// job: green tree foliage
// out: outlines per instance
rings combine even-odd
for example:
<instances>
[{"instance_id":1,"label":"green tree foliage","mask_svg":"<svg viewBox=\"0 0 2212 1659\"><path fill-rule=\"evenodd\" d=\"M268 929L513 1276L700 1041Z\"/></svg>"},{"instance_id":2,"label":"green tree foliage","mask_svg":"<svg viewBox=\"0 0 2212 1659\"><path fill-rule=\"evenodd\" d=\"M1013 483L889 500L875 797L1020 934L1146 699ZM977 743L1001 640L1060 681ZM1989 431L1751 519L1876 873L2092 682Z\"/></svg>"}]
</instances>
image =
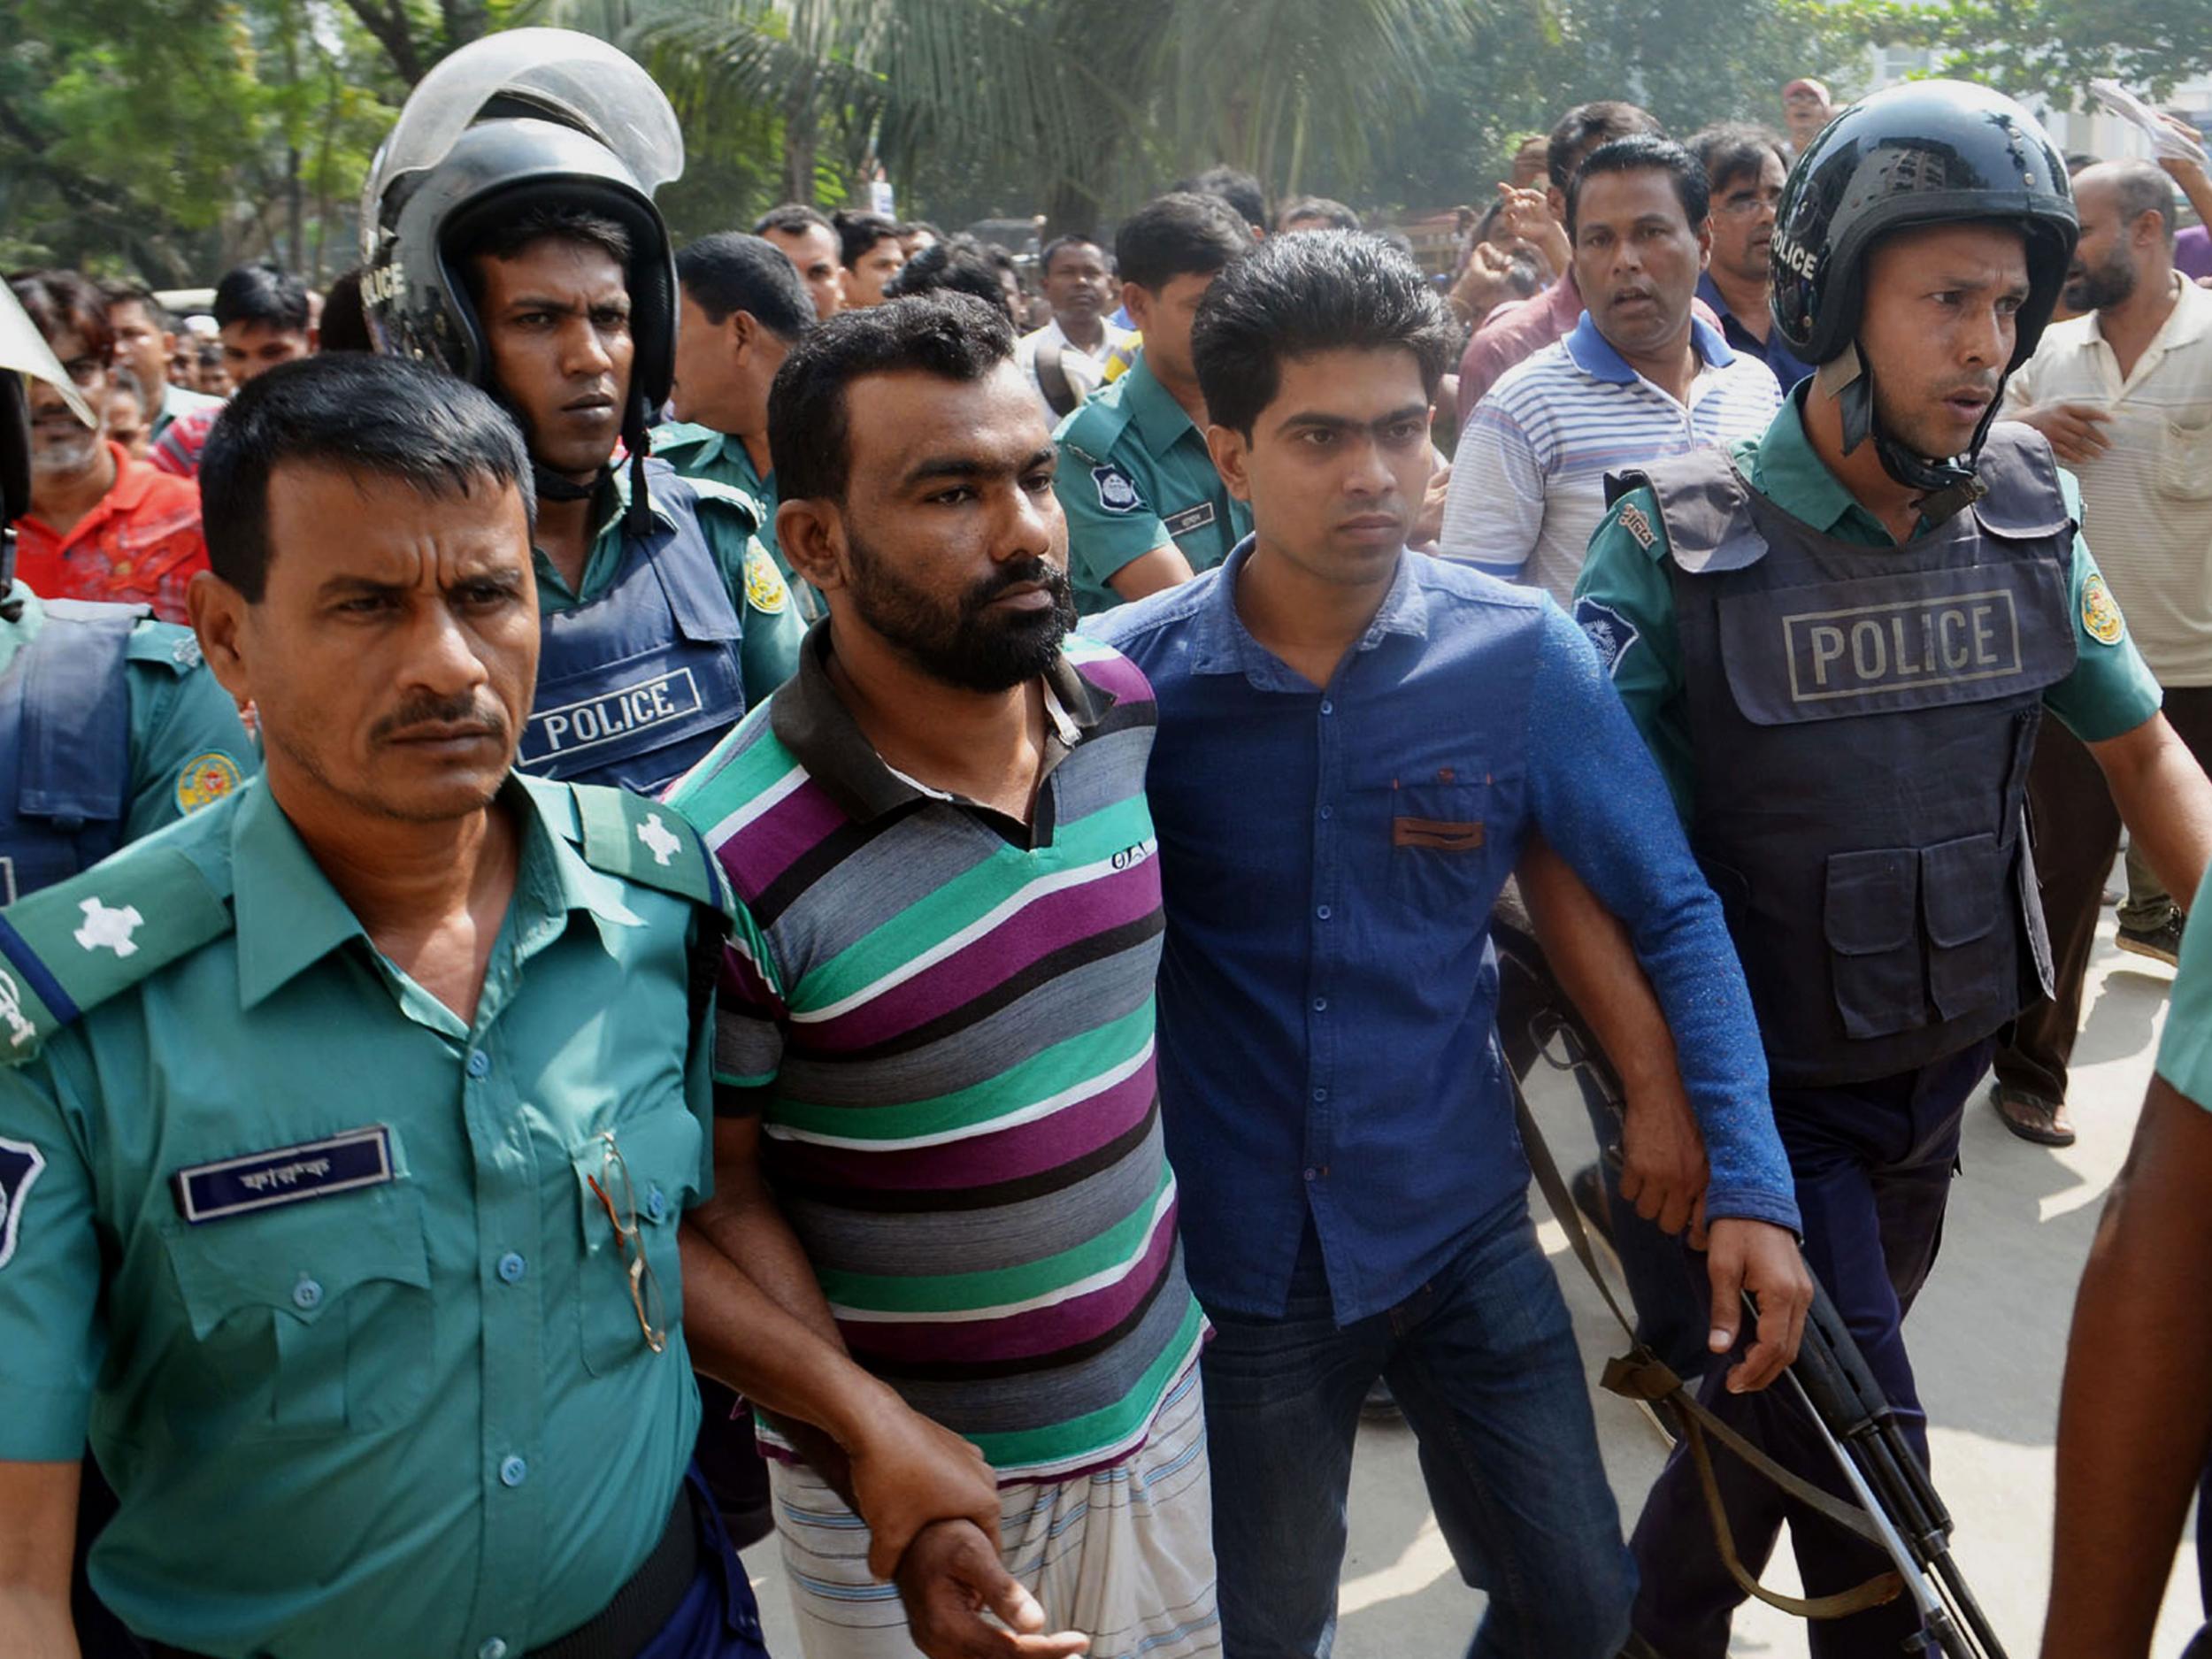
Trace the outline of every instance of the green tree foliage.
<instances>
[{"instance_id":1,"label":"green tree foliage","mask_svg":"<svg viewBox=\"0 0 2212 1659\"><path fill-rule=\"evenodd\" d=\"M1900 0L1840 0L1838 19L1859 38L1878 43L1930 50L1937 55L1934 73L1984 81L2014 95L2039 94L2059 108L2083 108L2089 79L2106 74L2155 98L2166 97L2178 83L2212 67L2212 4L2204 0L1947 0L1940 5L1901 4Z\"/></svg>"},{"instance_id":2,"label":"green tree foliage","mask_svg":"<svg viewBox=\"0 0 2212 1659\"><path fill-rule=\"evenodd\" d=\"M336 12L309 0L0 0L0 36L16 43L0 54L0 256L12 265L57 260L107 273L134 273L160 287L206 282L231 262L271 255L307 271L351 265L352 196L394 110L380 95L373 50Z\"/></svg>"}]
</instances>

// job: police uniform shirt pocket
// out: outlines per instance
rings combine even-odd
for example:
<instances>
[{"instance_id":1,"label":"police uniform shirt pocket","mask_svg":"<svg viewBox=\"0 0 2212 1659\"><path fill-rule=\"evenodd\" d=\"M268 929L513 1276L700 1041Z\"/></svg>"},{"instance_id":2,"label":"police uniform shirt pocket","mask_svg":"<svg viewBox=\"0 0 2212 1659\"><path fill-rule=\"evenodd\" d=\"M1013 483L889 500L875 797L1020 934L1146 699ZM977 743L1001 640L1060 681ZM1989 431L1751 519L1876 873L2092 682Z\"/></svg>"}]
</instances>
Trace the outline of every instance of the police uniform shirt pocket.
<instances>
[{"instance_id":1,"label":"police uniform shirt pocket","mask_svg":"<svg viewBox=\"0 0 2212 1659\"><path fill-rule=\"evenodd\" d=\"M2003 970L2012 942L2012 929L1997 926L2008 904L2009 857L1994 835L1982 834L1947 841L1921 850L1921 900L1928 933L1928 987L1939 1016L1946 1021L1960 1018L2006 1000L2016 990L2016 976Z\"/></svg>"},{"instance_id":2,"label":"police uniform shirt pocket","mask_svg":"<svg viewBox=\"0 0 2212 1659\"><path fill-rule=\"evenodd\" d=\"M378 1427L410 1418L427 1394L432 1370L434 1322L423 1207L420 1194L403 1180L370 1190L164 1230L164 1241L195 1344L188 1361L166 1369L162 1386L172 1429L188 1441L213 1447L235 1438L311 1438Z\"/></svg>"},{"instance_id":3,"label":"police uniform shirt pocket","mask_svg":"<svg viewBox=\"0 0 2212 1659\"><path fill-rule=\"evenodd\" d=\"M611 1157L606 1131L596 1130L571 1146L583 1255L576 1278L580 1340L584 1367L594 1376L608 1376L635 1362L658 1357L648 1340L639 1303L662 1335L672 1343L682 1317L678 1225L700 1178L703 1130L680 1096L672 1095L657 1110L615 1122L611 1130L619 1159ZM637 1302L632 1299L631 1247L618 1232L617 1218L626 1227L634 1213L637 1240L650 1272L639 1276Z\"/></svg>"},{"instance_id":4,"label":"police uniform shirt pocket","mask_svg":"<svg viewBox=\"0 0 2212 1659\"><path fill-rule=\"evenodd\" d=\"M2194 501L2212 500L2212 420L2189 426L2170 419L2163 422L2159 440L2155 480L2157 490L2162 495L2177 499Z\"/></svg>"},{"instance_id":5,"label":"police uniform shirt pocket","mask_svg":"<svg viewBox=\"0 0 2212 1659\"><path fill-rule=\"evenodd\" d=\"M1832 854L1827 858L1823 928L1829 948L1835 1003L1847 1036L1857 1039L1880 1038L1926 1024L1918 908L1919 856L1912 849L1889 849Z\"/></svg>"}]
</instances>

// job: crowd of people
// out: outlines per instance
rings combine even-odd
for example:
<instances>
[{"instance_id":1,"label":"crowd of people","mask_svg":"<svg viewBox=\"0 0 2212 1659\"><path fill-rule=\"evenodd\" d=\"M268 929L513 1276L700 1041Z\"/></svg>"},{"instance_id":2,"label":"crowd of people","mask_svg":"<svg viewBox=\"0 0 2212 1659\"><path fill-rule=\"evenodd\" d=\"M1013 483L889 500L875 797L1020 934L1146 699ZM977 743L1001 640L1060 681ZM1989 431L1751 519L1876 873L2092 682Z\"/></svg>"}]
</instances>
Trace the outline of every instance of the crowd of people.
<instances>
[{"instance_id":1,"label":"crowd of people","mask_svg":"<svg viewBox=\"0 0 2212 1659\"><path fill-rule=\"evenodd\" d=\"M775 1532L809 1659L1324 1658L1333 1642L1361 1415L1401 1412L1460 1576L1486 1593L1472 1659L1722 1659L1734 1612L1788 1523L1819 1659L1930 1651L1929 1611L1835 1504L1854 1498L1787 1372L1819 1287L1922 1463L1928 1440L1904 1324L1936 1261L1964 1114L1978 1094L2024 1140L2062 1147L2084 978L2124 832L2120 945L2178 968L2156 1080L2087 1271L2064 1394L2047 1659L2145 1655L2187 1503L2212 1458L2212 946L2185 923L2212 842L2212 179L2182 122L2161 162L2062 157L2024 110L1981 87L1928 81L1839 108L1817 81L1783 89L1783 130L1731 121L1677 140L1632 103L1583 103L1524 144L1440 280L1348 207L1215 168L1033 253L879 214L792 204L675 248L652 197L682 166L675 116L643 68L591 38L526 28L453 53L411 95L368 180L360 265L325 296L265 263L224 275L207 318L173 319L148 289L57 268L17 273L2 311L0 591L0 1659L473 1655L479 1659L704 1659L764 1651L738 1547ZM1677 1451L1624 1532L1563 1295L1532 1221L1517 1087L1532 1014L1499 975L1505 938L1532 938L1538 1002L1578 1033L1595 1144L1571 1203L1613 1246L1660 1393L1765 1463Z\"/></svg>"}]
</instances>

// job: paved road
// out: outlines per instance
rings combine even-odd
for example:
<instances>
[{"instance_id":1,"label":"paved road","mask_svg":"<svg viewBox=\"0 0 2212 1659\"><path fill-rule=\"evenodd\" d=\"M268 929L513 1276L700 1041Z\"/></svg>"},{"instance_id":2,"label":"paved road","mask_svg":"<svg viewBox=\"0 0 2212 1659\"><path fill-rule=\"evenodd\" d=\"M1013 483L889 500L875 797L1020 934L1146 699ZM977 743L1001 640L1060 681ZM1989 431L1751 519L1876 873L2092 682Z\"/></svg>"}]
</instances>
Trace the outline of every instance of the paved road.
<instances>
[{"instance_id":1,"label":"paved road","mask_svg":"<svg viewBox=\"0 0 2212 1659\"><path fill-rule=\"evenodd\" d=\"M2048 1579L2053 1431L2072 1297L2105 1191L2124 1158L2151 1068L2170 975L2162 966L2112 949L2108 911L2089 988L2073 1093L2078 1145L2057 1154L2015 1140L1978 1101L1968 1117L1943 1256L1908 1327L1932 1422L1937 1479L1958 1521L1955 1552L2015 1659L2033 1659ZM1354 1477L1350 1544L1341 1588L1340 1659L1449 1659L1463 1652L1481 1598L1459 1582L1425 1498L1409 1432L1370 1425L1363 1432ZM1636 1409L1600 1393L1596 1406L1609 1475L1629 1522L1660 1464L1662 1445ZM1619 1336L1551 1222L1542 1231L1560 1268L1593 1379ZM748 1552L773 1655L797 1659L799 1650L772 1540ZM1732 1654L1791 1659L1808 1653L1802 1625L1756 1605L1738 1618ZM1563 1163L1587 1140L1587 1125L1570 1086L1545 1079L1532 1102ZM2177 1659L2196 1624L2197 1586L2192 1557L2176 1571L2154 1650L2154 1659ZM1774 1588L1796 1588L1785 1546L1769 1575Z\"/></svg>"}]
</instances>

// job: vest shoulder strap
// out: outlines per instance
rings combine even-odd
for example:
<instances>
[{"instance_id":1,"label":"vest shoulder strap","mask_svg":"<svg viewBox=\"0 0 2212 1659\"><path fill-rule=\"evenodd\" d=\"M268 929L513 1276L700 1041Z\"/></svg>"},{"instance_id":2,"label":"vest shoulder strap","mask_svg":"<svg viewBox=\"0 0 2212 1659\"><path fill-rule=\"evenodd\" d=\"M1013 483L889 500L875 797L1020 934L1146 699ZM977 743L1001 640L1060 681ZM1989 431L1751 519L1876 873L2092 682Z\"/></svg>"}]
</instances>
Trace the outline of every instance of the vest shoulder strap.
<instances>
[{"instance_id":1,"label":"vest shoulder strap","mask_svg":"<svg viewBox=\"0 0 2212 1659\"><path fill-rule=\"evenodd\" d=\"M125 813L133 773L129 759L129 690L124 664L132 656L133 634L147 613L142 607L56 601L43 603L43 625L24 653L18 809L29 817L92 823L119 822Z\"/></svg>"},{"instance_id":2,"label":"vest shoulder strap","mask_svg":"<svg viewBox=\"0 0 2212 1659\"><path fill-rule=\"evenodd\" d=\"M1976 464L1976 474L1987 488L1971 510L1984 528L2001 537L2016 540L2038 540L2070 532L2078 526L2061 479L2057 461L2045 436L2019 422L2000 421L1993 426Z\"/></svg>"},{"instance_id":3,"label":"vest shoulder strap","mask_svg":"<svg viewBox=\"0 0 2212 1659\"><path fill-rule=\"evenodd\" d=\"M34 1056L52 1033L234 930L227 864L213 868L180 849L155 841L130 846L96 867L39 891L0 912L0 1064L19 1064Z\"/></svg>"},{"instance_id":4,"label":"vest shoulder strap","mask_svg":"<svg viewBox=\"0 0 2212 1659\"><path fill-rule=\"evenodd\" d=\"M1768 546L1757 529L1747 503L1751 488L1725 451L1707 448L1660 460L1647 467L1607 477L1609 504L1638 487L1648 488L1655 497L1671 559L1678 569L1692 576L1747 568L1764 557Z\"/></svg>"},{"instance_id":5,"label":"vest shoulder strap","mask_svg":"<svg viewBox=\"0 0 2212 1659\"><path fill-rule=\"evenodd\" d=\"M1056 415L1064 417L1073 411L1080 400L1065 370L1064 348L1047 348L1041 345L1034 357L1037 377L1046 402Z\"/></svg>"}]
</instances>

